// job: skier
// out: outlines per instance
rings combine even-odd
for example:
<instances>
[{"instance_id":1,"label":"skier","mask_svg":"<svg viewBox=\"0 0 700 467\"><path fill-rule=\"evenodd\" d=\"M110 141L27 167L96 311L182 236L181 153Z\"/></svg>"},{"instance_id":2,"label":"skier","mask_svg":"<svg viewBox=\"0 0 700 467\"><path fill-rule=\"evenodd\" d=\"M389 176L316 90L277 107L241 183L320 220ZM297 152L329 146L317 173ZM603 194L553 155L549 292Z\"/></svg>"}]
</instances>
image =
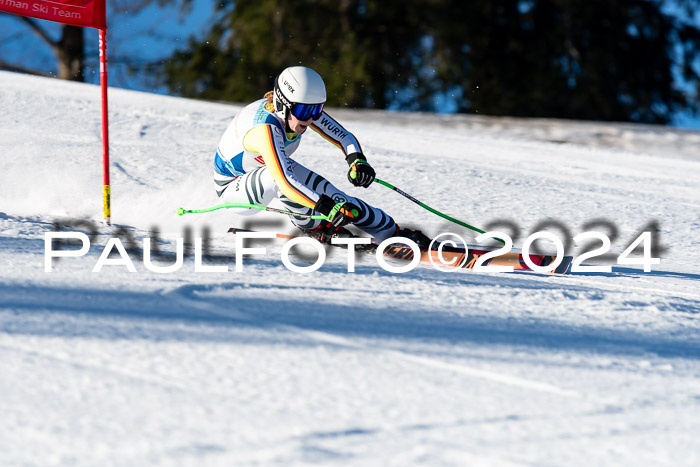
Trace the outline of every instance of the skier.
<instances>
[{"instance_id":1,"label":"skier","mask_svg":"<svg viewBox=\"0 0 700 467\"><path fill-rule=\"evenodd\" d=\"M291 217L292 222L306 234L328 244L335 236L352 236L344 227L351 223L379 241L395 236L408 238L416 242L422 250L427 248L431 240L419 231L400 229L393 219L383 211L344 193L321 176L293 160L291 156L298 148L302 137L309 127L343 151L348 167L348 180L353 186L368 188L375 179L375 171L368 162L357 139L324 111L326 96L325 84L319 74L307 67L296 66L284 69L276 79L273 91L242 109L227 127L219 143L214 162L216 191L221 201L252 203L266 206L274 199L278 199L289 211L310 216L315 211L328 217L329 221ZM242 214L258 212L246 209Z\"/></svg>"}]
</instances>

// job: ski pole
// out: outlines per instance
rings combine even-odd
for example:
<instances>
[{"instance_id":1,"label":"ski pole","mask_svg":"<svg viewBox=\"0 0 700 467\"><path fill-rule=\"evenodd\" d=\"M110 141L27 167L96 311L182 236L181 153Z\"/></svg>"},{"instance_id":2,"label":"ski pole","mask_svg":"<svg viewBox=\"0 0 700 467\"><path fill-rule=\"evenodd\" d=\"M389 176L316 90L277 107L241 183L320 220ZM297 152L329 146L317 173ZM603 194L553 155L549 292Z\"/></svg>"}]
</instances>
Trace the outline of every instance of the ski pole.
<instances>
[{"instance_id":1,"label":"ski pole","mask_svg":"<svg viewBox=\"0 0 700 467\"><path fill-rule=\"evenodd\" d=\"M225 203L220 205L215 206L206 209L188 210L181 207L177 209L177 214L181 216L185 214L194 213L204 213L226 208L241 208L256 209L283 214L300 218L319 219L328 220L327 216L319 215L301 214L265 206L246 203Z\"/></svg>"},{"instance_id":2,"label":"ski pole","mask_svg":"<svg viewBox=\"0 0 700 467\"><path fill-rule=\"evenodd\" d=\"M485 233L485 231L465 223L457 219L451 217L426 205L409 194L385 181L375 178L374 181L384 186L389 188L398 193L427 210L449 221L479 233ZM495 238L503 244L507 243L501 239Z\"/></svg>"}]
</instances>

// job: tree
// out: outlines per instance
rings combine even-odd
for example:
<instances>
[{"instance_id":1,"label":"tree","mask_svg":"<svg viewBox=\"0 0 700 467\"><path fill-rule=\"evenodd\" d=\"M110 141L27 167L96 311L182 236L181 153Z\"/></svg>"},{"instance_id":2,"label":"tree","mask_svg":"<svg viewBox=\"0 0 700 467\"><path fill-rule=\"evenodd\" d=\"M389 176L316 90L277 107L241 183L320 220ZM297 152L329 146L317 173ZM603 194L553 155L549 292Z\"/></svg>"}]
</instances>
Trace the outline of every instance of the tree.
<instances>
[{"instance_id":1,"label":"tree","mask_svg":"<svg viewBox=\"0 0 700 467\"><path fill-rule=\"evenodd\" d=\"M674 82L673 69L683 66L688 82L698 82L700 72L692 67L700 49L700 35L696 26L681 23L678 19L662 12L665 2L641 0L612 0L605 2L591 2L587 0L541 0L525 2L514 0L470 2L471 8L442 18L443 29L435 32L437 47L456 58L450 68L451 77L461 74L460 90L466 98L461 110L503 115L611 120L628 120L651 123L666 123L677 109L698 107L694 96L683 92ZM453 31L461 24L465 33L456 38ZM685 58L677 55L678 46L686 52Z\"/></svg>"},{"instance_id":2,"label":"tree","mask_svg":"<svg viewBox=\"0 0 700 467\"><path fill-rule=\"evenodd\" d=\"M243 101L272 87L273 79L284 67L301 64L312 67L324 76L328 90L330 104L356 107L385 107L388 103L386 90L390 84L401 82L400 75L410 76L413 71L410 55L401 55L397 52L413 44L411 28L414 21L409 15L396 18L391 9L379 9L380 2L366 1L363 10L358 8L358 2L346 0L335 1L323 0L244 0L235 2L222 2L220 20L214 24L208 35L202 40L191 39L186 49L175 54L162 68L166 83L172 91L186 96Z\"/></svg>"},{"instance_id":3,"label":"tree","mask_svg":"<svg viewBox=\"0 0 700 467\"><path fill-rule=\"evenodd\" d=\"M32 31L46 43L53 53L56 59L57 73L58 78L77 81L84 81L84 71L85 45L83 28L69 25L60 25L60 35L58 39L53 39L47 30L40 25L39 21L24 16L15 16L19 21L23 21ZM0 69L15 71L45 76L52 76L52 73L41 70L24 68L25 67L0 60Z\"/></svg>"},{"instance_id":4,"label":"tree","mask_svg":"<svg viewBox=\"0 0 700 467\"><path fill-rule=\"evenodd\" d=\"M326 80L330 105L419 110L441 110L439 96L447 96L457 111L499 115L573 118L668 123L675 110L698 109L697 94L680 87L676 76L681 74L688 87L700 83L698 67L700 35L697 25L682 21L671 7L693 12L698 0L610 0L602 3L583 0L424 0L419 2L360 0L243 0L235 2L224 0L219 4L220 16L203 40L190 39L188 46L164 63L161 71L171 91L185 96L246 101L272 87L273 78L284 67L301 63L317 70Z\"/></svg>"},{"instance_id":5,"label":"tree","mask_svg":"<svg viewBox=\"0 0 700 467\"><path fill-rule=\"evenodd\" d=\"M55 59L54 63L49 62L26 64L14 63L0 58L0 70L16 71L43 76L55 76L62 79L81 81L85 81L85 70L86 50L88 46L85 41L85 28L43 21L21 16L0 12L4 15L24 24L28 30L42 41L51 51ZM108 0L110 23L120 16L128 14L137 14L151 5L168 6L179 9L182 16L189 11L190 4L189 0ZM144 64L136 57L116 57L110 52L110 62L127 65L134 74L140 73L142 69L149 69L150 64Z\"/></svg>"}]
</instances>

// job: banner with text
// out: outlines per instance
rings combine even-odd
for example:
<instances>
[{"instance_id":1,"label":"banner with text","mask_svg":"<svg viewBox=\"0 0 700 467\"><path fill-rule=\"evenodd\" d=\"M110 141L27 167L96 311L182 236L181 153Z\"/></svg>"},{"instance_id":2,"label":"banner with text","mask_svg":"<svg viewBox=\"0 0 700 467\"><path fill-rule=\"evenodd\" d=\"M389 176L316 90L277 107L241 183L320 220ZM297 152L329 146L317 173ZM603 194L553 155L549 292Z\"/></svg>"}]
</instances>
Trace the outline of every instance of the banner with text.
<instances>
[{"instance_id":1,"label":"banner with text","mask_svg":"<svg viewBox=\"0 0 700 467\"><path fill-rule=\"evenodd\" d=\"M106 28L106 15L105 0L0 0L0 11L46 20L72 25L102 29Z\"/></svg>"}]
</instances>

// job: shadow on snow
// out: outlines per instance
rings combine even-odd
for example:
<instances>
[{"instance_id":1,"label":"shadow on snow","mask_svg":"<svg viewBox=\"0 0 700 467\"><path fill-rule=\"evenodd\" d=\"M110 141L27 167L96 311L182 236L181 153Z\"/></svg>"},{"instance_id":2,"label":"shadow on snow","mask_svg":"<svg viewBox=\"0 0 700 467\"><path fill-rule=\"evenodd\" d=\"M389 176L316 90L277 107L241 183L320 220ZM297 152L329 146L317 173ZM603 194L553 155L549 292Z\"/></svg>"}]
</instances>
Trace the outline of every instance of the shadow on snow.
<instances>
[{"instance_id":1,"label":"shadow on snow","mask_svg":"<svg viewBox=\"0 0 700 467\"><path fill-rule=\"evenodd\" d=\"M30 286L0 285L0 333L55 336L67 338L130 339L194 342L212 341L256 345L282 344L293 345L319 345L312 335L294 330L324 332L348 338L387 340L399 345L401 341L458 345L506 345L609 354L642 354L650 352L661 356L700 359L700 340L674 335L658 335L630 330L577 325L530 317L474 316L427 308L422 310L405 310L394 307L374 308L357 303L323 303L310 306L301 299L285 298L285 290L297 289L293 286L259 285L262 297L236 296L235 292L245 284L229 282L209 285L186 285L165 293L152 293L92 288L61 288L46 286ZM513 276L506 285L511 287L558 288L556 284L525 281ZM689 301L675 311L698 313L700 303ZM488 286L488 281L477 275L469 275L470 279ZM308 291L321 293L330 289L311 286ZM217 291L229 294L222 298L210 294ZM423 270L420 275L438 272ZM451 275L451 280L465 280Z\"/></svg>"}]
</instances>

